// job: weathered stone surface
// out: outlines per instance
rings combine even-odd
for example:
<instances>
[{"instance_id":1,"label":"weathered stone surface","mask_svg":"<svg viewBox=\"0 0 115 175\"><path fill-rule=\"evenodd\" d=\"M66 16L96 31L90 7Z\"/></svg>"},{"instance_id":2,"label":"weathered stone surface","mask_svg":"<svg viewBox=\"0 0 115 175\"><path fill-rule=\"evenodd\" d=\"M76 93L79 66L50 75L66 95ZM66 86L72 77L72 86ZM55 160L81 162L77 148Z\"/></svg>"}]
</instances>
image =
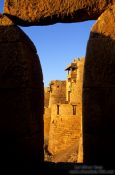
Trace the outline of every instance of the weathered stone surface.
<instances>
[{"instance_id":1,"label":"weathered stone surface","mask_svg":"<svg viewBox=\"0 0 115 175\"><path fill-rule=\"evenodd\" d=\"M81 140L82 132L82 91L83 74L84 62L84 58L80 58L82 59L74 59L71 64L69 64L65 70L68 70L67 78L66 81L62 81L56 80L51 81L49 89L50 94L50 98L49 98L49 94L45 90L46 95L45 96L46 100L48 96L50 103L48 107L45 107L44 120L44 128L45 152L45 160L49 161L60 162L77 162L78 156L79 153L79 162L83 162L82 144ZM70 94L69 98L68 94Z\"/></svg>"},{"instance_id":2,"label":"weathered stone surface","mask_svg":"<svg viewBox=\"0 0 115 175\"><path fill-rule=\"evenodd\" d=\"M49 102L49 106L50 108L52 104L54 104L61 103L59 104L63 103L61 104L65 103L66 99L66 81L54 80L53 79L50 83L50 95Z\"/></svg>"},{"instance_id":3,"label":"weathered stone surface","mask_svg":"<svg viewBox=\"0 0 115 175\"><path fill-rule=\"evenodd\" d=\"M4 15L1 15L0 20L0 26L6 26L13 25L13 23L9 18Z\"/></svg>"},{"instance_id":4,"label":"weathered stone surface","mask_svg":"<svg viewBox=\"0 0 115 175\"><path fill-rule=\"evenodd\" d=\"M76 143L74 144L70 147L69 147L66 149L62 151L61 151L57 154L52 157L52 162L57 162L55 163L60 162L68 162L68 163L72 162L76 163L77 162L78 148L78 144Z\"/></svg>"},{"instance_id":5,"label":"weathered stone surface","mask_svg":"<svg viewBox=\"0 0 115 175\"><path fill-rule=\"evenodd\" d=\"M49 136L50 125L51 117L51 109L46 107L45 106L44 113L44 143L47 145L48 144Z\"/></svg>"},{"instance_id":6,"label":"weathered stone surface","mask_svg":"<svg viewBox=\"0 0 115 175\"><path fill-rule=\"evenodd\" d=\"M98 87L96 86L103 87L115 87L115 5L113 5L113 6L103 13L99 18L96 23L93 27L91 31L90 38L88 42L86 57L87 62L86 60L85 69L87 70L87 74L85 72L84 86L87 87Z\"/></svg>"},{"instance_id":7,"label":"weathered stone surface","mask_svg":"<svg viewBox=\"0 0 115 175\"><path fill-rule=\"evenodd\" d=\"M109 165L111 161L111 167L114 168L111 159L114 163L115 153L114 145L115 121L115 109L114 111L115 105L115 24L115 4L109 8L100 16L95 24L92 29L88 43L84 70L83 97L83 132L84 154L84 163L95 164L105 165ZM105 161L105 154L108 157Z\"/></svg>"},{"instance_id":8,"label":"weathered stone surface","mask_svg":"<svg viewBox=\"0 0 115 175\"><path fill-rule=\"evenodd\" d=\"M43 161L43 103L44 99L43 94L43 80L40 62L35 48L32 42L20 28L12 24L8 21L7 25L3 26L4 22L3 21L8 19L1 18L0 21L0 136L1 140L0 149L0 154L1 160L8 160L5 162L5 166L11 163L11 159L14 166L14 162L20 171L22 169L22 165L28 171L34 170L35 166L39 163Z\"/></svg>"},{"instance_id":9,"label":"weathered stone surface","mask_svg":"<svg viewBox=\"0 0 115 175\"><path fill-rule=\"evenodd\" d=\"M35 0L37 1L29 0L19 0L21 1L13 0L5 0L5 2L4 13L8 15L15 21L15 23L22 25L43 25L52 24L58 22L76 22L93 19L97 19L105 9L109 8L107 7L109 6L115 2L115 0L89 0L41 0Z\"/></svg>"},{"instance_id":10,"label":"weathered stone surface","mask_svg":"<svg viewBox=\"0 0 115 175\"><path fill-rule=\"evenodd\" d=\"M108 134L115 133L115 126L114 128L115 120L115 111L113 107L114 105L115 107L115 88L100 88L94 87L96 88L85 88L83 92L84 96L84 111L86 110L88 115L87 116L84 120L85 124L84 131L85 133L96 134ZM85 112L84 112L84 113L85 116Z\"/></svg>"},{"instance_id":11,"label":"weathered stone surface","mask_svg":"<svg viewBox=\"0 0 115 175\"><path fill-rule=\"evenodd\" d=\"M44 90L44 106L47 107L49 106L49 102L50 94L50 88L49 87L45 87Z\"/></svg>"},{"instance_id":12,"label":"weathered stone surface","mask_svg":"<svg viewBox=\"0 0 115 175\"><path fill-rule=\"evenodd\" d=\"M78 154L77 163L83 163L83 136L81 135L79 142Z\"/></svg>"},{"instance_id":13,"label":"weathered stone surface","mask_svg":"<svg viewBox=\"0 0 115 175\"><path fill-rule=\"evenodd\" d=\"M49 135L49 142L48 149L53 155L58 154L62 151L66 150L66 151L70 149L73 145L77 145L77 147L79 143L79 139L81 132L81 117L77 116L69 115L65 115L61 116L52 116L54 117L51 121ZM68 107L67 105L66 109Z\"/></svg>"}]
</instances>

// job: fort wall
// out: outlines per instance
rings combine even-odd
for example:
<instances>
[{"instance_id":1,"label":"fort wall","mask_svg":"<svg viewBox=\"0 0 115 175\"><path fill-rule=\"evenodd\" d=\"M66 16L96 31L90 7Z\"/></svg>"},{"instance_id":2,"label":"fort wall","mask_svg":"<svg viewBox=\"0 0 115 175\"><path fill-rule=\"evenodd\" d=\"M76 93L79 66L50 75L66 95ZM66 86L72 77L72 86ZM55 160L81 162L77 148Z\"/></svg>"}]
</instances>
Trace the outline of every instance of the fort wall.
<instances>
[{"instance_id":1,"label":"fort wall","mask_svg":"<svg viewBox=\"0 0 115 175\"><path fill-rule=\"evenodd\" d=\"M45 107L49 107L49 101L50 95L50 91L49 87L45 87L44 90L44 105Z\"/></svg>"},{"instance_id":2,"label":"fort wall","mask_svg":"<svg viewBox=\"0 0 115 175\"><path fill-rule=\"evenodd\" d=\"M50 95L49 106L50 108L52 104L63 103L65 103L66 99L66 81L54 80L50 82Z\"/></svg>"},{"instance_id":3,"label":"fort wall","mask_svg":"<svg viewBox=\"0 0 115 175\"><path fill-rule=\"evenodd\" d=\"M71 150L72 155L74 151L74 156L75 156L73 161L77 162L77 158L79 155L79 161L81 160L82 162L82 141L81 143L82 135L82 89L83 75L84 59L78 59L80 60L75 59L69 66L66 70L68 70L68 74L67 79L66 81L61 81L57 80L53 81L50 82L50 93L49 106L51 114L51 116L50 117L46 116L45 121L47 123L45 127L45 131L48 139L48 150L55 158L56 156L55 161L58 161L56 160L59 154L63 154L63 150L65 152L64 154L68 152L68 150ZM69 90L70 94L70 97L67 97L68 93ZM49 128L47 124L50 124ZM81 151L80 155L78 152ZM64 160L62 159L61 159L62 162ZM67 161L67 159L63 159L65 160ZM47 116L47 111L46 114ZM49 130L49 135L48 133ZM47 122L48 119L48 123Z\"/></svg>"},{"instance_id":4,"label":"fort wall","mask_svg":"<svg viewBox=\"0 0 115 175\"><path fill-rule=\"evenodd\" d=\"M80 124L80 117L78 116L69 115L67 118L67 115L60 116L56 115L55 118L53 115L53 120L51 120L50 130L49 135L49 143L48 148L51 153L55 155L56 154L57 154L63 150L66 150L75 144L79 144L79 139L81 131Z\"/></svg>"},{"instance_id":5,"label":"fort wall","mask_svg":"<svg viewBox=\"0 0 115 175\"><path fill-rule=\"evenodd\" d=\"M74 105L70 104L61 104L57 103L59 104L53 104L51 110L51 115L52 117L51 118L52 120L55 119L56 115L57 116L61 117L60 116L70 117L68 116L73 115L74 109L73 110Z\"/></svg>"},{"instance_id":6,"label":"fort wall","mask_svg":"<svg viewBox=\"0 0 115 175\"><path fill-rule=\"evenodd\" d=\"M48 144L49 136L50 125L51 117L51 109L46 107L45 106L44 113L44 140L45 144Z\"/></svg>"}]
</instances>

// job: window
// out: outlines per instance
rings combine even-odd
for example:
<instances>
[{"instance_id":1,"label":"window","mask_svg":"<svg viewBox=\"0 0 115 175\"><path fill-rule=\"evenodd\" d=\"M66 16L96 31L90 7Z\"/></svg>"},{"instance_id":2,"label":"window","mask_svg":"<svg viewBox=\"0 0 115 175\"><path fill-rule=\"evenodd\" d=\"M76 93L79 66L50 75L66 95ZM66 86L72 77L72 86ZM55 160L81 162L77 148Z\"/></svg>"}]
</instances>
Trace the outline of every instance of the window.
<instances>
[{"instance_id":1,"label":"window","mask_svg":"<svg viewBox=\"0 0 115 175\"><path fill-rule=\"evenodd\" d=\"M57 115L59 115L59 105L57 105Z\"/></svg>"},{"instance_id":2,"label":"window","mask_svg":"<svg viewBox=\"0 0 115 175\"><path fill-rule=\"evenodd\" d=\"M73 115L76 115L76 105L73 105Z\"/></svg>"},{"instance_id":3,"label":"window","mask_svg":"<svg viewBox=\"0 0 115 175\"><path fill-rule=\"evenodd\" d=\"M68 102L70 102L70 96L71 92L69 90L68 92Z\"/></svg>"}]
</instances>

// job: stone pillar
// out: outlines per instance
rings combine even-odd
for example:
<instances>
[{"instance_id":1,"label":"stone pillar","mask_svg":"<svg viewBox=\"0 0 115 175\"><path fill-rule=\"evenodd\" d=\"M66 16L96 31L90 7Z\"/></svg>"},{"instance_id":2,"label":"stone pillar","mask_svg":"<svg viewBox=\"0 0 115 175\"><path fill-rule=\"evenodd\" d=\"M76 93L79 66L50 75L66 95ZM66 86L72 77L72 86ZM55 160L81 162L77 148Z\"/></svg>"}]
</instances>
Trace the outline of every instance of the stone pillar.
<instances>
[{"instance_id":1,"label":"stone pillar","mask_svg":"<svg viewBox=\"0 0 115 175\"><path fill-rule=\"evenodd\" d=\"M13 165L9 167L15 170L15 166L19 166L16 169L20 171L22 170L30 173L32 171L33 175L35 170L35 169L39 167L39 163L42 163L44 158L43 153L43 121L44 93L42 73L41 67L37 53L35 47L32 42L20 28L12 24L5 16L0 19L0 158L5 167L11 163Z\"/></svg>"},{"instance_id":2,"label":"stone pillar","mask_svg":"<svg viewBox=\"0 0 115 175\"><path fill-rule=\"evenodd\" d=\"M115 137L115 5L113 5L104 12L98 19L93 27L91 31L90 36L88 43L86 57L84 72L83 98L83 129L84 159L84 163L89 164L97 165L101 165L107 167L109 166L113 168L113 165L115 161L115 145L114 141Z\"/></svg>"}]
</instances>

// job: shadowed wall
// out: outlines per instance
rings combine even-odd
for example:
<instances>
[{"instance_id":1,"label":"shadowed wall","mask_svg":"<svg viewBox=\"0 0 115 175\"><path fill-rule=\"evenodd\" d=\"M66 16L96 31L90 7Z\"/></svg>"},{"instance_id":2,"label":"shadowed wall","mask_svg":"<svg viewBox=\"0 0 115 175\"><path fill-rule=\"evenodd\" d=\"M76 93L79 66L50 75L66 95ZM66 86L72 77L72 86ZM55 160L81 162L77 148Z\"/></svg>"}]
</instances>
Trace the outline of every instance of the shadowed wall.
<instances>
[{"instance_id":1,"label":"shadowed wall","mask_svg":"<svg viewBox=\"0 0 115 175\"><path fill-rule=\"evenodd\" d=\"M30 172L33 168L33 172L38 164L43 162L43 108L44 104L43 87L43 81L41 67L35 46L33 44L26 34L18 27L14 25L11 21L4 17L0 19L0 159L4 165L4 160L7 167L10 163L12 164L17 166L17 170L22 170L22 166L26 172ZM3 22L9 24L4 26Z\"/></svg>"},{"instance_id":2,"label":"shadowed wall","mask_svg":"<svg viewBox=\"0 0 115 175\"><path fill-rule=\"evenodd\" d=\"M114 141L115 135L115 126L114 128L115 120L115 63L115 26L112 24L115 24L115 5L108 9L99 17L97 21L94 25L91 31L90 36L87 47L86 60L85 64L83 98L83 122L84 138L83 136L84 144L84 163L105 165L106 167L110 166L113 168L115 167L113 165L115 161L115 145Z\"/></svg>"}]
</instances>

